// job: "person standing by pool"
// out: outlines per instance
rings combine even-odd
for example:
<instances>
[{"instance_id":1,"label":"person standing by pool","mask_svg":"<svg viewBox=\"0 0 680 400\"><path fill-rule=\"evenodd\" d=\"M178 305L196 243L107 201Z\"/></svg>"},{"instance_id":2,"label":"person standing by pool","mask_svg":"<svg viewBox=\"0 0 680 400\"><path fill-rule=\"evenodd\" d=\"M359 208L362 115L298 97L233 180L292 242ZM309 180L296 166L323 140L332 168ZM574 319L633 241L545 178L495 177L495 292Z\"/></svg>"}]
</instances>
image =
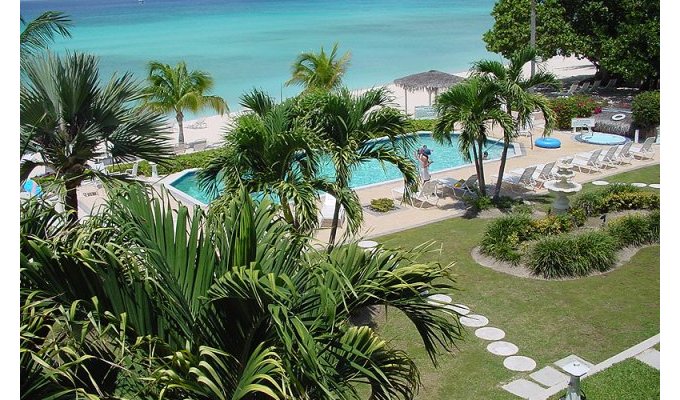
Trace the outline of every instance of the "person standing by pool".
<instances>
[{"instance_id":1,"label":"person standing by pool","mask_svg":"<svg viewBox=\"0 0 680 400\"><path fill-rule=\"evenodd\" d=\"M420 164L421 181L424 183L430 180L431 178L429 171L429 166L432 162L429 159L428 155L422 153L419 158Z\"/></svg>"}]
</instances>

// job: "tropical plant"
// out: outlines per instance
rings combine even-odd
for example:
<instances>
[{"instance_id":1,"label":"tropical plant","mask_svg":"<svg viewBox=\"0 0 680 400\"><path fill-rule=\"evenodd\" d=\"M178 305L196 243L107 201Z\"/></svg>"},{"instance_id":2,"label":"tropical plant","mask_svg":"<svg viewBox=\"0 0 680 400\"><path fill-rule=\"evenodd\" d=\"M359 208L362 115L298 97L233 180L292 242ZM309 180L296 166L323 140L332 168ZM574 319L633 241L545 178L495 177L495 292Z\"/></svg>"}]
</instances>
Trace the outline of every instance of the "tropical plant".
<instances>
[{"instance_id":1,"label":"tropical plant","mask_svg":"<svg viewBox=\"0 0 680 400\"><path fill-rule=\"evenodd\" d=\"M549 101L550 107L554 113L556 121L556 125L559 129L566 130L571 129L571 118L588 117L592 116L597 108L606 105L606 101L599 101L592 97L585 95L580 95L576 94L571 96L552 99Z\"/></svg>"},{"instance_id":2,"label":"tropical plant","mask_svg":"<svg viewBox=\"0 0 680 400\"><path fill-rule=\"evenodd\" d=\"M371 200L370 205L371 210L383 213L388 212L394 209L394 200L389 198L377 198Z\"/></svg>"},{"instance_id":3,"label":"tropical plant","mask_svg":"<svg viewBox=\"0 0 680 400\"><path fill-rule=\"evenodd\" d=\"M22 29L20 36L20 56L22 68L27 58L47 49L50 43L58 36L71 37L70 29L72 22L70 18L62 12L52 11L46 11L31 21L27 22L21 16L20 18Z\"/></svg>"},{"instance_id":4,"label":"tropical plant","mask_svg":"<svg viewBox=\"0 0 680 400\"><path fill-rule=\"evenodd\" d=\"M501 110L500 87L493 81L479 77L472 77L463 82L452 87L437 97L435 107L439 116L436 122L433 132L433 138L440 143L451 144L451 135L457 122L461 127L461 133L458 139L459 148L465 161L473 161L477 175L481 195L486 197L486 190L483 167L483 149L487 138L488 122L499 124L503 130L509 132L514 129L513 118Z\"/></svg>"},{"instance_id":5,"label":"tropical plant","mask_svg":"<svg viewBox=\"0 0 680 400\"><path fill-rule=\"evenodd\" d=\"M338 59L338 43L334 43L331 53L327 54L322 46L319 53L309 52L303 52L298 56L293 64L291 79L286 82L286 86L295 85L303 86L305 91L318 89L327 90L335 89L341 86L342 78L349 65L350 55L348 51Z\"/></svg>"},{"instance_id":6,"label":"tropical plant","mask_svg":"<svg viewBox=\"0 0 680 400\"><path fill-rule=\"evenodd\" d=\"M269 196L277 201L285 219L296 232L308 234L318 225L318 192L327 188L328 184L317 177L319 168L318 150L319 142L315 134L300 120L295 98L278 105L270 96L257 90L241 96L241 105L253 112L238 117L230 131L225 137L225 145L220 153L209 160L199 174L200 181L207 191L216 197L220 192L229 198L243 184L250 192Z\"/></svg>"},{"instance_id":7,"label":"tropical plant","mask_svg":"<svg viewBox=\"0 0 680 400\"><path fill-rule=\"evenodd\" d=\"M636 213L628 215L615 219L607 224L607 232L617 240L619 247L634 246L639 246L645 244L659 243L660 223L660 212L657 210L648 214Z\"/></svg>"},{"instance_id":8,"label":"tropical plant","mask_svg":"<svg viewBox=\"0 0 680 400\"><path fill-rule=\"evenodd\" d=\"M107 176L88 169L87 162L97 156L103 154L102 147L116 160L137 157L162 164L169 154L162 115L134 107L134 103L140 99L140 89L130 74L112 78L106 85L102 85L99 78L97 61L94 56L74 53L66 55L64 59L52 54L37 58L25 67L26 79L21 81L20 102L20 120L22 153L31 152L39 154L41 161L24 161L21 166L22 182L36 166L45 166L54 171L56 180L65 187L65 203L67 210L78 210L77 188L86 177L98 176L105 180ZM75 212L72 218L78 218Z\"/></svg>"},{"instance_id":9,"label":"tropical plant","mask_svg":"<svg viewBox=\"0 0 680 400\"><path fill-rule=\"evenodd\" d=\"M540 69L532 76L528 78L523 77L523 66L530 62L535 61L537 57L535 48L526 47L511 55L507 67L498 61L484 60L474 63L472 70L474 75L485 77L497 84L499 91L497 95L505 105L507 114L514 119L514 129L504 129L503 151L501 155L496 185L494 195L494 200L499 200L508 151L511 141L517 134L517 126L529 126L531 122L531 117L534 110L539 110L545 120L543 135L549 134L554 124L554 114L549 106L548 100L542 95L532 91L535 87L544 86L558 88L559 84L554 74ZM513 117L513 111L517 113L517 117Z\"/></svg>"},{"instance_id":10,"label":"tropical plant","mask_svg":"<svg viewBox=\"0 0 680 400\"><path fill-rule=\"evenodd\" d=\"M646 131L650 131L659 126L660 122L660 92L656 91L648 91L638 94L633 100L632 105L633 119L635 124Z\"/></svg>"},{"instance_id":11,"label":"tropical plant","mask_svg":"<svg viewBox=\"0 0 680 400\"><path fill-rule=\"evenodd\" d=\"M554 278L585 276L594 272L603 272L613 268L616 262L617 240L605 232L590 231L579 234L564 234L556 236L548 236L537 241L527 252L528 266L535 275L539 275L549 279Z\"/></svg>"},{"instance_id":12,"label":"tropical plant","mask_svg":"<svg viewBox=\"0 0 680 400\"><path fill-rule=\"evenodd\" d=\"M354 244L340 246L327 253L315 253L308 238L290 234L288 226L266 200L256 206L245 188L238 189L237 201L215 207L207 214L199 208L175 207L164 196L152 198L140 185L128 185L113 193L102 213L79 225L54 225L54 211L42 212L25 208L41 206L36 202L23 205L22 229L32 234L21 235L22 318L29 324L22 338L22 369L22 386L44 398L68 397L64 387L84 396L143 398L246 399L359 399L357 388L366 384L372 399L412 398L419 385L418 370L407 354L391 346L370 327L351 325L352 316L369 306L391 306L405 313L417 329L433 363L441 350L449 350L462 334L455 312L427 302L420 292L447 292L454 289L447 277L448 266L416 262L424 248L407 251L382 249L368 253ZM48 358L61 349L67 357L40 362L33 354ZM49 299L38 314L32 310L41 299ZM72 310L68 320L64 320L64 310ZM50 321L64 321L65 327Z\"/></svg>"},{"instance_id":13,"label":"tropical plant","mask_svg":"<svg viewBox=\"0 0 680 400\"><path fill-rule=\"evenodd\" d=\"M612 74L635 84L644 79L643 86L647 86L660 77L660 2L656 0L626 1L612 0L592 0L576 1L542 0L536 2L536 45L543 60L558 55L586 58L598 68L598 75L608 80ZM530 42L530 8L532 0L499 0L494 6L492 14L495 20L494 26L482 36L489 51L502 53L506 58Z\"/></svg>"},{"instance_id":14,"label":"tropical plant","mask_svg":"<svg viewBox=\"0 0 680 400\"><path fill-rule=\"evenodd\" d=\"M184 143L183 123L184 119L184 111L187 110L195 113L205 108L210 108L222 115L229 109L223 97L205 94L213 88L213 80L209 74L198 70L188 71L186 63L181 60L175 67L153 60L149 64L148 85L144 91L144 105L152 110L163 113L174 112L178 125L178 143Z\"/></svg>"},{"instance_id":15,"label":"tropical plant","mask_svg":"<svg viewBox=\"0 0 680 400\"><path fill-rule=\"evenodd\" d=\"M344 234L349 235L357 232L362 221L362 213L358 199L350 187L350 181L354 170L361 164L372 160L395 165L401 173L407 186L414 191L417 185L418 176L415 164L406 154L410 154L415 142L416 137L408 134L409 123L404 114L398 110L388 106L391 99L387 90L383 88L372 89L354 97L347 88L333 92L318 92L310 94L303 99L304 106L308 113L308 118L313 129L318 130L322 142L323 150L329 157L334 170L334 186L329 188L339 201L336 202L329 240L329 248L333 247L338 227L340 207L345 207L348 219L348 228ZM351 196L342 195L349 191Z\"/></svg>"}]
</instances>

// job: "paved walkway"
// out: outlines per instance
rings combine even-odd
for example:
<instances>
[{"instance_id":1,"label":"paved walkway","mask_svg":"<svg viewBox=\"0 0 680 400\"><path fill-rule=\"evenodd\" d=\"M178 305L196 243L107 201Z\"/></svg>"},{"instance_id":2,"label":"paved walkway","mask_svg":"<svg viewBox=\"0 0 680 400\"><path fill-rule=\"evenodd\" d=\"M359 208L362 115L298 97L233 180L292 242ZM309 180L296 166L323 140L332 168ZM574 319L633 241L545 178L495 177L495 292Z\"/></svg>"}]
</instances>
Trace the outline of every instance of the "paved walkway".
<instances>
[{"instance_id":1,"label":"paved walkway","mask_svg":"<svg viewBox=\"0 0 680 400\"><path fill-rule=\"evenodd\" d=\"M588 372L580 379L584 379L604 370L617 363L633 357L660 371L660 352L652 347L660 342L660 334L656 335L598 364L594 364L576 355L572 354L538 370L536 362L529 357L516 354L522 349L510 342L502 341L506 336L505 332L499 328L487 326L491 321L485 316L478 314L469 314L474 311L462 304L453 304L452 296L440 294L428 296L428 302L459 313L461 325L474 330L475 336L480 339L490 341L487 350L493 354L503 357L503 365L511 371L524 372L531 372L527 378L520 378L503 385L503 389L521 398L531 400L544 400L566 389L570 378L565 369L569 364L577 363L588 368Z\"/></svg>"}]
</instances>

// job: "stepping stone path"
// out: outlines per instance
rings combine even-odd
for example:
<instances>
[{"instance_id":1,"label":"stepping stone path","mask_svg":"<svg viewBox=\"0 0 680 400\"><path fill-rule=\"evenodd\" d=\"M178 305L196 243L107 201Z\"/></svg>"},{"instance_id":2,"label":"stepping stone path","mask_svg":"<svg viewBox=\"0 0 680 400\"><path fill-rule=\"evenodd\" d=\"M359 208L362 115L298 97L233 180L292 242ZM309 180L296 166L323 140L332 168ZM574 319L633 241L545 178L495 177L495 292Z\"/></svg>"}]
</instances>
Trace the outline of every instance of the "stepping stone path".
<instances>
[{"instance_id":1,"label":"stepping stone path","mask_svg":"<svg viewBox=\"0 0 680 400\"><path fill-rule=\"evenodd\" d=\"M447 304L452 302L452 298L450 296L442 294L436 294L428 296L428 303L434 305L442 305Z\"/></svg>"},{"instance_id":2,"label":"stepping stone path","mask_svg":"<svg viewBox=\"0 0 680 400\"><path fill-rule=\"evenodd\" d=\"M488 324L489 320L485 317L481 315L471 314L466 316L460 317L461 324L470 327L482 327Z\"/></svg>"},{"instance_id":3,"label":"stepping stone path","mask_svg":"<svg viewBox=\"0 0 680 400\"><path fill-rule=\"evenodd\" d=\"M645 183L641 183L637 182L635 183L630 184L635 187L641 187L639 188L645 187L648 185Z\"/></svg>"},{"instance_id":4,"label":"stepping stone path","mask_svg":"<svg viewBox=\"0 0 680 400\"><path fill-rule=\"evenodd\" d=\"M454 304L452 305L448 304L450 305L445 305L444 308L451 310L461 315L466 315L470 313L470 309L466 306L462 304Z\"/></svg>"},{"instance_id":5,"label":"stepping stone path","mask_svg":"<svg viewBox=\"0 0 680 400\"><path fill-rule=\"evenodd\" d=\"M657 189L660 189L661 188L660 184L649 184L649 187Z\"/></svg>"},{"instance_id":6,"label":"stepping stone path","mask_svg":"<svg viewBox=\"0 0 680 400\"><path fill-rule=\"evenodd\" d=\"M485 340L489 340L493 341L502 339L505 337L505 333L503 330L493 327L484 327L476 330L475 335L480 338Z\"/></svg>"},{"instance_id":7,"label":"stepping stone path","mask_svg":"<svg viewBox=\"0 0 680 400\"><path fill-rule=\"evenodd\" d=\"M596 186L602 186L609 185L609 183L608 181L598 180L596 181L591 182L591 183Z\"/></svg>"},{"instance_id":8,"label":"stepping stone path","mask_svg":"<svg viewBox=\"0 0 680 400\"><path fill-rule=\"evenodd\" d=\"M651 348L644 351L635 357L637 359L656 369L660 369L660 352L653 348Z\"/></svg>"},{"instance_id":9,"label":"stepping stone path","mask_svg":"<svg viewBox=\"0 0 680 400\"><path fill-rule=\"evenodd\" d=\"M519 350L517 346L512 343L504 341L496 341L487 345L487 350L491 353L496 355L505 356L510 356L516 354Z\"/></svg>"},{"instance_id":10,"label":"stepping stone path","mask_svg":"<svg viewBox=\"0 0 680 400\"><path fill-rule=\"evenodd\" d=\"M530 373L530 377L537 382L543 385L548 387L568 382L569 380L569 376L565 374L550 366L547 366L531 374Z\"/></svg>"},{"instance_id":11,"label":"stepping stone path","mask_svg":"<svg viewBox=\"0 0 680 400\"><path fill-rule=\"evenodd\" d=\"M502 388L509 392L518 396L527 399L535 396L545 391L545 389L539 385L531 381L524 379L518 379L507 384L502 386Z\"/></svg>"},{"instance_id":12,"label":"stepping stone path","mask_svg":"<svg viewBox=\"0 0 680 400\"><path fill-rule=\"evenodd\" d=\"M506 368L513 371L520 371L522 372L531 371L536 368L536 362L532 359L528 357L524 356L510 356L505 359L503 363Z\"/></svg>"}]
</instances>

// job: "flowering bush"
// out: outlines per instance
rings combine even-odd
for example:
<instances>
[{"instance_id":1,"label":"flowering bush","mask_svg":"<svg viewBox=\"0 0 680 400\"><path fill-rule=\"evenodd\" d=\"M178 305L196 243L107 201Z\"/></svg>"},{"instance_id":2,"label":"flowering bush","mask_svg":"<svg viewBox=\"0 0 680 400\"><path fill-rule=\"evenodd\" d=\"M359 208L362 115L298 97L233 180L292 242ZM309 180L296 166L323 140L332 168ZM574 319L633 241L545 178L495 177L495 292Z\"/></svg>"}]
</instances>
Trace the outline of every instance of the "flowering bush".
<instances>
[{"instance_id":1,"label":"flowering bush","mask_svg":"<svg viewBox=\"0 0 680 400\"><path fill-rule=\"evenodd\" d=\"M572 96L553 99L550 101L550 105L556 116L557 125L559 129L571 129L571 118L577 118L588 117L596 113L596 110L602 111L603 102L588 96L582 95L574 95Z\"/></svg>"}]
</instances>

